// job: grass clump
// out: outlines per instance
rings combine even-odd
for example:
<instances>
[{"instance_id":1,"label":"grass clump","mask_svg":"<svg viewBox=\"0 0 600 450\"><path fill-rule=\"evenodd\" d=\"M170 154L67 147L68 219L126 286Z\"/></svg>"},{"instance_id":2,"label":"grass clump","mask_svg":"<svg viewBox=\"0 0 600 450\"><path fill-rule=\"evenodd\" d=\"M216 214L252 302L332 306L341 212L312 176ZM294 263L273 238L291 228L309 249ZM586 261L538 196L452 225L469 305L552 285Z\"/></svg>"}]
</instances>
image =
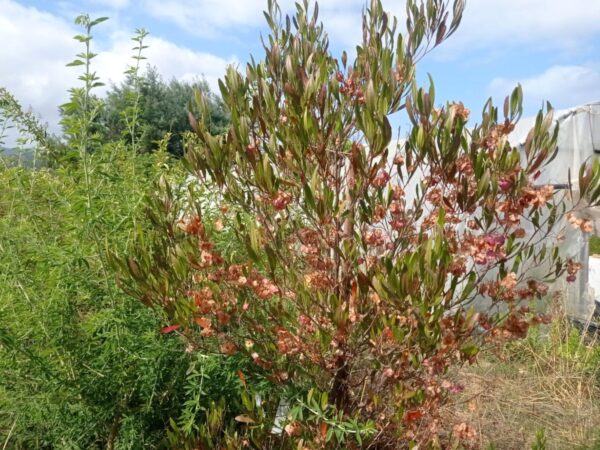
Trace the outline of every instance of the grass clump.
<instances>
[{"instance_id":1,"label":"grass clump","mask_svg":"<svg viewBox=\"0 0 600 450\"><path fill-rule=\"evenodd\" d=\"M545 329L532 329L527 339L488 349L482 356L477 365L465 367L456 373L457 381L464 387L464 391L448 409L448 413L459 416L464 422L469 423L477 430L478 438L475 448L514 449L532 448L541 449L600 449L600 386L599 382L600 364L600 349L597 336L576 329L562 312L556 311L554 322Z\"/></svg>"}]
</instances>

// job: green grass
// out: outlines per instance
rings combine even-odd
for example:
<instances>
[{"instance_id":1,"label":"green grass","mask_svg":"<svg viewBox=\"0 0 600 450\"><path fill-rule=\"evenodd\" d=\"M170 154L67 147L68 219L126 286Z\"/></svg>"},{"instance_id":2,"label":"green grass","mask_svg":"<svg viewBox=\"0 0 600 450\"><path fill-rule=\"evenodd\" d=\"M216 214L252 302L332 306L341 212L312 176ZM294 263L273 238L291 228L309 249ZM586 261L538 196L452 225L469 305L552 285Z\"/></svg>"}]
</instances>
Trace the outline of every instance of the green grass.
<instances>
[{"instance_id":1,"label":"green grass","mask_svg":"<svg viewBox=\"0 0 600 450\"><path fill-rule=\"evenodd\" d=\"M598 236L591 236L589 242L589 248L590 254L600 254L600 237Z\"/></svg>"}]
</instances>

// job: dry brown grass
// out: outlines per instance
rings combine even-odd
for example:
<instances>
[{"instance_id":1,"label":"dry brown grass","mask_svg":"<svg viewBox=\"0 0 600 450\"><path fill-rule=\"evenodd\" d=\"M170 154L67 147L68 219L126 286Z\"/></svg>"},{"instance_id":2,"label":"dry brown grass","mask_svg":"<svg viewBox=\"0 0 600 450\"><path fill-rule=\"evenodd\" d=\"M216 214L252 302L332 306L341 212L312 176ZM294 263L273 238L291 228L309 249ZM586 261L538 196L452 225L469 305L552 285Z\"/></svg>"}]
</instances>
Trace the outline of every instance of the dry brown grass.
<instances>
[{"instance_id":1,"label":"dry brown grass","mask_svg":"<svg viewBox=\"0 0 600 450\"><path fill-rule=\"evenodd\" d=\"M542 336L499 348L487 350L477 365L463 368L456 375L457 381L465 386L464 392L447 410L448 417L454 421L464 421L476 429L478 433L476 448L489 448L491 443L495 449L530 449L537 431L544 430L547 440L547 449L600 449L600 390L598 380L600 360L600 353L594 338L581 339L564 318L560 316Z\"/></svg>"}]
</instances>

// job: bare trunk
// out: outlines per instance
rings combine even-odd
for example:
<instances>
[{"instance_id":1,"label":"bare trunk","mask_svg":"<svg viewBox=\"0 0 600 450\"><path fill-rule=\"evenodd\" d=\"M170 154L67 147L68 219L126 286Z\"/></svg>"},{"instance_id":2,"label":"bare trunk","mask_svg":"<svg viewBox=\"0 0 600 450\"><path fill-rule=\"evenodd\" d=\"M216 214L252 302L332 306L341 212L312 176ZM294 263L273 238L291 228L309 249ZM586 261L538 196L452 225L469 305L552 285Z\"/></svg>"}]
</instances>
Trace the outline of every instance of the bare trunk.
<instances>
[{"instance_id":1,"label":"bare trunk","mask_svg":"<svg viewBox=\"0 0 600 450\"><path fill-rule=\"evenodd\" d=\"M346 357L341 357L338 361L338 368L333 380L333 384L330 393L330 402L336 406L340 410L347 411L349 404L350 397L349 386L350 371Z\"/></svg>"}]
</instances>

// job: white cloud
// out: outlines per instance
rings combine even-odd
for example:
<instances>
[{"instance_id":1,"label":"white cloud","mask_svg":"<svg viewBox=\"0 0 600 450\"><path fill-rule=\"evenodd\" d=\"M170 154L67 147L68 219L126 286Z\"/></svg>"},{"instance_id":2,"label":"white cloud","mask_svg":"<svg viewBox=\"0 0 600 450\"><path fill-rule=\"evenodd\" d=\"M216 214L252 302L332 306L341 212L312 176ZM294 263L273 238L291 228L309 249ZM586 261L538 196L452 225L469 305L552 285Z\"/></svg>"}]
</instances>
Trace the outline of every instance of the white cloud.
<instances>
[{"instance_id":1,"label":"white cloud","mask_svg":"<svg viewBox=\"0 0 600 450\"><path fill-rule=\"evenodd\" d=\"M77 73L64 67L79 49L72 37L75 33L71 26L59 18L30 7L25 7L11 0L0 0L0 42L4 43L0 48L0 59L4 68L0 73L0 84L13 93L26 109L30 106L46 120L55 124L58 118L57 106L66 100L66 90L76 82Z\"/></svg>"},{"instance_id":2,"label":"white cloud","mask_svg":"<svg viewBox=\"0 0 600 450\"><path fill-rule=\"evenodd\" d=\"M569 51L580 50L581 45L600 33L600 0L468 0L462 24L458 31L439 51L441 57L453 57L476 48L494 50L520 45L560 49ZM159 19L169 21L191 33L206 37L221 37L240 29L256 27L264 23L263 11L266 7L266 0L139 0L145 11ZM356 44L361 35L361 11L368 0L321 0L319 4L325 27L334 42L345 47ZM384 0L384 7L399 17L401 28L404 24L404 1L394 0ZM279 0L284 12L293 12L293 0Z\"/></svg>"},{"instance_id":3,"label":"white cloud","mask_svg":"<svg viewBox=\"0 0 600 450\"><path fill-rule=\"evenodd\" d=\"M88 0L90 1L95 4L96 4L110 8L115 9L123 9L129 6L130 2L130 0Z\"/></svg>"},{"instance_id":4,"label":"white cloud","mask_svg":"<svg viewBox=\"0 0 600 450\"><path fill-rule=\"evenodd\" d=\"M528 78L516 79L496 78L490 84L488 90L491 95L497 96L500 101L520 82L523 86L523 90L525 107L531 110L541 107L544 101L549 101L557 108L566 108L593 102L600 101L600 65L580 65L562 66L558 65L551 67L542 73Z\"/></svg>"},{"instance_id":5,"label":"white cloud","mask_svg":"<svg viewBox=\"0 0 600 450\"><path fill-rule=\"evenodd\" d=\"M0 59L3 67L11 69L0 71L0 86L6 87L21 103L26 109L30 107L48 123L51 131L59 132L59 122L58 106L68 99L67 89L78 84L79 68L64 67L82 47L71 37L80 31L59 17L30 7L26 7L12 0L0 0L0 42L11 44L0 46ZM154 65L165 78L193 79L204 75L212 88L217 90L217 79L222 76L228 63L236 62L233 58L228 60L208 53L194 51L160 38L150 36L147 41L149 47L145 54L148 63ZM100 54L93 62L93 68L105 83L111 81L118 83L124 79L124 71L133 61L129 34L122 32L114 32L106 43L94 42L95 50Z\"/></svg>"},{"instance_id":6,"label":"white cloud","mask_svg":"<svg viewBox=\"0 0 600 450\"><path fill-rule=\"evenodd\" d=\"M238 27L249 27L261 25L262 11L266 3L262 0L230 0L226 1L214 0L141 0L142 6L146 12L157 18L171 22L191 33L204 36L210 36L216 33L234 29Z\"/></svg>"},{"instance_id":7,"label":"white cloud","mask_svg":"<svg viewBox=\"0 0 600 450\"><path fill-rule=\"evenodd\" d=\"M195 51L188 48L178 46L170 41L149 35L143 43L149 47L143 51L146 58L144 62L156 67L161 75L167 80L174 78L190 81L201 77L205 78L213 91L218 92L218 79L224 75L227 65L237 63L235 58L224 59L209 53ZM124 71L128 66L133 64L130 36L122 32L117 32L111 38L111 47L105 51L100 52L95 62L99 76L103 79L118 83L125 78Z\"/></svg>"},{"instance_id":8,"label":"white cloud","mask_svg":"<svg viewBox=\"0 0 600 450\"><path fill-rule=\"evenodd\" d=\"M266 24L263 12L267 6L267 0L141 0L142 6L147 13L159 19L171 22L191 33L199 36L219 38L238 31L255 28ZM325 29L336 44L347 47L356 45L360 40L362 35L361 26L361 12L366 0L321 0L319 4L319 16L325 25ZM284 14L292 15L295 11L294 0L280 0L279 3ZM395 8L392 12L396 14L401 14L403 10L397 2L392 2Z\"/></svg>"},{"instance_id":9,"label":"white cloud","mask_svg":"<svg viewBox=\"0 0 600 450\"><path fill-rule=\"evenodd\" d=\"M445 56L454 56L478 49L488 49L492 51L501 51L506 48L525 45L545 49L557 49L563 51L582 51L583 44L594 39L600 32L600 1L594 0L468 0L461 25L455 34L439 51Z\"/></svg>"}]
</instances>

